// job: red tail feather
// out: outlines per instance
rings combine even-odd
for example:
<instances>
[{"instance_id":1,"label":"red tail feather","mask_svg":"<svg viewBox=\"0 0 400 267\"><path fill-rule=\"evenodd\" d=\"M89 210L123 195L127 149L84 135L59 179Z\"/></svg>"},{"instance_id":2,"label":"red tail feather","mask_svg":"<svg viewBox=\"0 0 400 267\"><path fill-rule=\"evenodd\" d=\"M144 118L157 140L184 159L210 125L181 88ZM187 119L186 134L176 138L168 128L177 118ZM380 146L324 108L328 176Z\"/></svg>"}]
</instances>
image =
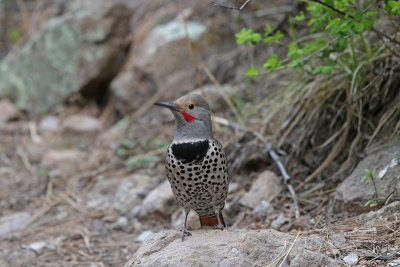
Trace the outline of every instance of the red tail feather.
<instances>
[{"instance_id":1,"label":"red tail feather","mask_svg":"<svg viewBox=\"0 0 400 267\"><path fill-rule=\"evenodd\" d=\"M214 227L212 226L218 225L218 220L216 216L214 217L207 216L198 217L200 218L201 227L202 226L209 226ZM226 226L222 213L219 213L219 217L221 221L222 225L223 224L225 228Z\"/></svg>"}]
</instances>

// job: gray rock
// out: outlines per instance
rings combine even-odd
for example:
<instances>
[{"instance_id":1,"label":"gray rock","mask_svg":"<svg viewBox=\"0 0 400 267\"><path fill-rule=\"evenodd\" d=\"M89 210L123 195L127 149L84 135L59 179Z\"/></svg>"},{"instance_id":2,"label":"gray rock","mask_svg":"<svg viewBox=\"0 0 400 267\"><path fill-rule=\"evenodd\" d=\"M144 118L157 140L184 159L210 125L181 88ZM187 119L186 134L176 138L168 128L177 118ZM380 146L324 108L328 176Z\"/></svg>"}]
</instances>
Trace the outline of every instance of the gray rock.
<instances>
[{"instance_id":1,"label":"gray rock","mask_svg":"<svg viewBox=\"0 0 400 267\"><path fill-rule=\"evenodd\" d=\"M287 218L282 214L280 214L273 222L272 220L271 227L271 228L276 229L278 229L283 225L289 222L290 220Z\"/></svg>"},{"instance_id":2,"label":"gray rock","mask_svg":"<svg viewBox=\"0 0 400 267\"><path fill-rule=\"evenodd\" d=\"M148 193L156 184L157 180L152 177L146 175L140 174L133 174L129 176L120 180L118 187L113 198L113 204L116 209L123 213L133 209L141 204L143 200Z\"/></svg>"},{"instance_id":3,"label":"gray rock","mask_svg":"<svg viewBox=\"0 0 400 267\"><path fill-rule=\"evenodd\" d=\"M370 169L375 170L375 176L379 176L382 178L375 182L377 186L383 188L379 192L379 196L387 197L387 196L395 191L400 189L400 163L400 141L394 141L387 146L371 154L361 161L351 175L344 180L341 185L338 186L335 193L335 210L339 212L345 210L359 212L369 209L364 204L373 197L368 192L373 188L372 184L366 184L361 181L362 177L366 175L365 169Z\"/></svg>"},{"instance_id":4,"label":"gray rock","mask_svg":"<svg viewBox=\"0 0 400 267\"><path fill-rule=\"evenodd\" d=\"M182 243L179 231L164 231L154 234L147 238L143 244L132 258L124 266L219 266L223 267L228 266L266 266L275 261L286 252L294 240L295 236L271 230L255 230L233 229L217 230L201 229L203 230L191 231L192 236L187 237ZM319 246L323 245L323 238L313 235L298 238L287 258L287 262L291 263L295 266L340 266L340 263L322 254L313 251L318 251Z\"/></svg>"},{"instance_id":5,"label":"gray rock","mask_svg":"<svg viewBox=\"0 0 400 267\"><path fill-rule=\"evenodd\" d=\"M276 197L280 193L282 189L281 182L277 176L273 172L267 171L263 171L253 183L249 192L245 193L241 199L239 203L243 205L248 207L253 208L257 207L263 200L270 201Z\"/></svg>"},{"instance_id":6,"label":"gray rock","mask_svg":"<svg viewBox=\"0 0 400 267\"><path fill-rule=\"evenodd\" d=\"M271 213L273 210L273 208L269 201L262 200L254 209L254 211L255 215L259 217L263 217L267 216L267 214Z\"/></svg>"},{"instance_id":7,"label":"gray rock","mask_svg":"<svg viewBox=\"0 0 400 267\"><path fill-rule=\"evenodd\" d=\"M400 265L400 258L396 259L391 262L387 264L387 267L399 267Z\"/></svg>"},{"instance_id":8,"label":"gray rock","mask_svg":"<svg viewBox=\"0 0 400 267\"><path fill-rule=\"evenodd\" d=\"M117 99L117 108L124 113L128 113L141 107L145 101L159 90L165 90L167 95L172 95L168 92L178 91L182 92L184 88L189 89L194 87L195 79L193 79L194 69L192 64L189 59L190 55L186 45L184 27L183 22L177 18L164 24L153 25L154 27L145 38L141 37L131 49L128 61L123 71L118 74L111 84L111 88ZM188 21L188 28L189 34L195 43L207 29L201 22Z\"/></svg>"},{"instance_id":9,"label":"gray rock","mask_svg":"<svg viewBox=\"0 0 400 267\"><path fill-rule=\"evenodd\" d=\"M125 41L129 28L129 20L132 12L123 4L108 1L105 5L94 5L96 8L84 9L67 13L62 16L50 19L38 34L28 41L20 50L12 51L0 65L0 96L10 98L20 108L36 113L44 113L53 105L61 102L72 93L81 92L87 95L99 93L104 87L115 75L121 63L120 59L125 46Z\"/></svg>"},{"instance_id":10,"label":"gray rock","mask_svg":"<svg viewBox=\"0 0 400 267\"><path fill-rule=\"evenodd\" d=\"M58 129L59 127L59 121L58 117L52 116L45 116L40 122L39 127L43 130L54 131Z\"/></svg>"},{"instance_id":11,"label":"gray rock","mask_svg":"<svg viewBox=\"0 0 400 267\"><path fill-rule=\"evenodd\" d=\"M16 120L20 117L20 113L18 109L12 104L10 100L6 99L2 99L1 101L0 99L0 123L9 121Z\"/></svg>"},{"instance_id":12,"label":"gray rock","mask_svg":"<svg viewBox=\"0 0 400 267\"><path fill-rule=\"evenodd\" d=\"M50 172L52 172L55 174L69 174L75 171L81 164L87 160L87 154L81 151L77 150L48 150L44 155L41 161L41 166L45 168Z\"/></svg>"},{"instance_id":13,"label":"gray rock","mask_svg":"<svg viewBox=\"0 0 400 267\"><path fill-rule=\"evenodd\" d=\"M171 225L172 229L180 230L184 222L185 216L184 210L182 208L178 209L172 214L171 219ZM192 210L191 210L188 216L187 222L187 226L189 230L196 229L200 229L201 227L199 216L198 217L197 213Z\"/></svg>"},{"instance_id":14,"label":"gray rock","mask_svg":"<svg viewBox=\"0 0 400 267\"><path fill-rule=\"evenodd\" d=\"M128 113L138 109L152 96L157 92L162 92L163 99L173 99L198 87L197 80L195 76L196 69L190 59L191 55L186 43L184 26L180 17L176 12L176 3L172 1L165 1L163 7L159 8L151 1L143 1L142 9L153 15L147 19L138 22L134 29L141 29L133 32L133 45L130 49L128 59L122 70L111 84L111 88L117 100L117 109L124 113ZM217 70L211 69L213 73L223 72L222 77L226 72L226 65L218 61L215 56L215 49L219 49L217 54L229 53L231 49L236 49L231 28L227 26L230 20L230 15L216 15L209 11L209 5L205 2L188 1L185 5L185 13L187 17L188 32L193 44L196 56L202 58L208 67L207 58ZM201 20L197 14L203 14ZM152 19L157 16L157 20Z\"/></svg>"},{"instance_id":15,"label":"gray rock","mask_svg":"<svg viewBox=\"0 0 400 267\"><path fill-rule=\"evenodd\" d=\"M154 234L154 232L149 230L143 232L137 237L136 241L141 242L142 242L147 238L153 234Z\"/></svg>"},{"instance_id":16,"label":"gray rock","mask_svg":"<svg viewBox=\"0 0 400 267\"><path fill-rule=\"evenodd\" d=\"M176 206L174 197L168 180L167 179L149 193L143 201L139 211L139 217L144 218L163 218L165 219L171 215L175 206Z\"/></svg>"},{"instance_id":17,"label":"gray rock","mask_svg":"<svg viewBox=\"0 0 400 267\"><path fill-rule=\"evenodd\" d=\"M0 236L3 236L12 232L19 230L21 230L30 219L31 217L30 213L26 212L19 212L0 217Z\"/></svg>"},{"instance_id":18,"label":"gray rock","mask_svg":"<svg viewBox=\"0 0 400 267\"><path fill-rule=\"evenodd\" d=\"M292 267L316 266L332 267L341 266L343 265L338 262L338 261L328 257L328 256L313 251L307 250L303 250L303 251L297 254L295 258L291 261L289 266Z\"/></svg>"},{"instance_id":19,"label":"gray rock","mask_svg":"<svg viewBox=\"0 0 400 267\"><path fill-rule=\"evenodd\" d=\"M351 265L357 264L359 259L357 254L353 253L351 254L350 254L344 257L343 260L346 264Z\"/></svg>"},{"instance_id":20,"label":"gray rock","mask_svg":"<svg viewBox=\"0 0 400 267\"><path fill-rule=\"evenodd\" d=\"M70 116L65 118L62 124L64 129L72 132L79 133L93 133L98 132L102 129L102 125L98 119L90 116L84 115L72 115Z\"/></svg>"},{"instance_id":21,"label":"gray rock","mask_svg":"<svg viewBox=\"0 0 400 267\"><path fill-rule=\"evenodd\" d=\"M34 251L36 252L34 253L41 254L46 248L50 249L54 249L54 247L47 242L43 241L37 241L39 242L30 243L32 244L21 246L26 249L30 249Z\"/></svg>"},{"instance_id":22,"label":"gray rock","mask_svg":"<svg viewBox=\"0 0 400 267\"><path fill-rule=\"evenodd\" d=\"M203 94L203 91L205 97L209 104L212 109L213 112L219 111L223 111L224 109L228 107L228 106L223 96L224 94L228 96L229 96L235 91L233 87L229 84L225 84L220 87L215 85L207 85L203 87L203 90L199 89L197 89L191 92L191 93L198 94Z\"/></svg>"},{"instance_id":23,"label":"gray rock","mask_svg":"<svg viewBox=\"0 0 400 267\"><path fill-rule=\"evenodd\" d=\"M48 149L48 143L44 142L36 143L38 142L33 142L25 141L23 145L23 149L28 159L31 164L35 164L40 163L40 162Z\"/></svg>"},{"instance_id":24,"label":"gray rock","mask_svg":"<svg viewBox=\"0 0 400 267\"><path fill-rule=\"evenodd\" d=\"M95 208L116 208L120 213L125 214L129 213L129 211L134 210L141 204L146 195L156 184L157 180L146 175L138 174L133 174L123 178L111 178L105 177L98 180L91 191L87 194L87 206Z\"/></svg>"}]
</instances>

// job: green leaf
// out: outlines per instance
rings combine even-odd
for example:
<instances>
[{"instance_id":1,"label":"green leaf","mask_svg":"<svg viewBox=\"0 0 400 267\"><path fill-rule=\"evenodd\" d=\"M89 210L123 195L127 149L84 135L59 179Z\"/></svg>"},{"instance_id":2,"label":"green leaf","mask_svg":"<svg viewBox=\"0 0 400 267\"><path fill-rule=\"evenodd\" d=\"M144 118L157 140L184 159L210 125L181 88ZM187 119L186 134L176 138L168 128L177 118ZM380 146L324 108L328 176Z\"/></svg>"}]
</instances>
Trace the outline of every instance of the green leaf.
<instances>
[{"instance_id":1,"label":"green leaf","mask_svg":"<svg viewBox=\"0 0 400 267\"><path fill-rule=\"evenodd\" d=\"M367 206L373 207L377 205L375 200L369 200L364 204L365 208Z\"/></svg>"},{"instance_id":2,"label":"green leaf","mask_svg":"<svg viewBox=\"0 0 400 267\"><path fill-rule=\"evenodd\" d=\"M305 20L305 16L303 11L300 11L300 14L295 17L296 22L297 21L301 21Z\"/></svg>"},{"instance_id":3,"label":"green leaf","mask_svg":"<svg viewBox=\"0 0 400 267\"><path fill-rule=\"evenodd\" d=\"M263 42L267 44L269 44L279 41L284 35L278 30L274 35L265 37Z\"/></svg>"},{"instance_id":4,"label":"green leaf","mask_svg":"<svg viewBox=\"0 0 400 267\"><path fill-rule=\"evenodd\" d=\"M375 170L371 169L367 169L363 170L368 174L366 175L372 176L370 177L374 176Z\"/></svg>"},{"instance_id":5,"label":"green leaf","mask_svg":"<svg viewBox=\"0 0 400 267\"><path fill-rule=\"evenodd\" d=\"M8 36L10 40L12 43L16 43L21 37L21 35L22 35L20 30L18 29L15 29L11 30L8 34Z\"/></svg>"},{"instance_id":6,"label":"green leaf","mask_svg":"<svg viewBox=\"0 0 400 267\"><path fill-rule=\"evenodd\" d=\"M298 47L297 43L292 43L288 45L288 48L287 57L291 59L292 60L298 59L300 57L304 55L304 51Z\"/></svg>"},{"instance_id":7,"label":"green leaf","mask_svg":"<svg viewBox=\"0 0 400 267\"><path fill-rule=\"evenodd\" d=\"M132 149L134 147L135 143L129 139L124 139L121 145L126 148Z\"/></svg>"},{"instance_id":8,"label":"green leaf","mask_svg":"<svg viewBox=\"0 0 400 267\"><path fill-rule=\"evenodd\" d=\"M272 71L282 66L282 62L278 60L277 56L276 54L272 54L272 56L267 60L263 66L263 68L269 71Z\"/></svg>"},{"instance_id":9,"label":"green leaf","mask_svg":"<svg viewBox=\"0 0 400 267\"><path fill-rule=\"evenodd\" d=\"M246 75L246 77L248 77L252 79L256 79L261 74L261 70L252 66L247 70Z\"/></svg>"},{"instance_id":10,"label":"green leaf","mask_svg":"<svg viewBox=\"0 0 400 267\"><path fill-rule=\"evenodd\" d=\"M312 71L312 73L313 75L322 74L328 75L331 74L332 70L332 66L326 65L324 66L319 66Z\"/></svg>"},{"instance_id":11,"label":"green leaf","mask_svg":"<svg viewBox=\"0 0 400 267\"><path fill-rule=\"evenodd\" d=\"M265 37L271 34L273 31L272 27L268 24L267 24L265 28L265 34L264 35Z\"/></svg>"},{"instance_id":12,"label":"green leaf","mask_svg":"<svg viewBox=\"0 0 400 267\"><path fill-rule=\"evenodd\" d=\"M368 193L368 195L374 195L375 194L375 190L369 190Z\"/></svg>"},{"instance_id":13,"label":"green leaf","mask_svg":"<svg viewBox=\"0 0 400 267\"><path fill-rule=\"evenodd\" d=\"M117 151L117 155L122 158L123 158L127 157L129 153L127 149L123 148L119 148Z\"/></svg>"},{"instance_id":14,"label":"green leaf","mask_svg":"<svg viewBox=\"0 0 400 267\"><path fill-rule=\"evenodd\" d=\"M45 168L40 168L38 172L39 175L46 177L48 176L48 170Z\"/></svg>"},{"instance_id":15,"label":"green leaf","mask_svg":"<svg viewBox=\"0 0 400 267\"><path fill-rule=\"evenodd\" d=\"M239 44L250 43L254 45L258 43L261 39L261 35L259 33L255 33L253 30L249 29L242 29L239 33L235 34L236 39L237 37L236 43Z\"/></svg>"},{"instance_id":16,"label":"green leaf","mask_svg":"<svg viewBox=\"0 0 400 267\"><path fill-rule=\"evenodd\" d=\"M291 60L291 61L288 65L289 68L301 67L303 65L303 61L300 59L293 59L295 60Z\"/></svg>"},{"instance_id":17,"label":"green leaf","mask_svg":"<svg viewBox=\"0 0 400 267\"><path fill-rule=\"evenodd\" d=\"M361 182L363 182L363 183L369 179L369 176L364 176L361 178Z\"/></svg>"},{"instance_id":18,"label":"green leaf","mask_svg":"<svg viewBox=\"0 0 400 267\"><path fill-rule=\"evenodd\" d=\"M310 55L317 51L318 51L325 47L326 43L326 42L324 39L320 38L317 39L313 41L307 42L304 45L304 49L303 49L306 55Z\"/></svg>"},{"instance_id":19,"label":"green leaf","mask_svg":"<svg viewBox=\"0 0 400 267\"><path fill-rule=\"evenodd\" d=\"M399 15L400 13L400 2L398 1L391 0L387 1L387 0L385 2L384 8L387 13L391 15Z\"/></svg>"},{"instance_id":20,"label":"green leaf","mask_svg":"<svg viewBox=\"0 0 400 267\"><path fill-rule=\"evenodd\" d=\"M364 25L361 23L354 23L352 27L352 31L356 34L362 33L364 30Z\"/></svg>"},{"instance_id":21,"label":"green leaf","mask_svg":"<svg viewBox=\"0 0 400 267\"><path fill-rule=\"evenodd\" d=\"M130 117L126 116L125 117L121 119L118 123L119 127L122 129L126 129L129 125L129 118Z\"/></svg>"}]
</instances>

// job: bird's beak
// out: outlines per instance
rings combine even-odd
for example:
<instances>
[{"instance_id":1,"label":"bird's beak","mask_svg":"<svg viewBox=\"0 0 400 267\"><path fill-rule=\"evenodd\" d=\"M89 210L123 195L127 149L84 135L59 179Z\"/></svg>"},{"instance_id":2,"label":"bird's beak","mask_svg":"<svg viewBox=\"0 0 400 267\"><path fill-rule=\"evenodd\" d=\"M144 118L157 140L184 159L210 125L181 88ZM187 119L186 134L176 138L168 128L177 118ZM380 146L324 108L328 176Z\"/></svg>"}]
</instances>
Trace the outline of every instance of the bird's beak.
<instances>
[{"instance_id":1,"label":"bird's beak","mask_svg":"<svg viewBox=\"0 0 400 267\"><path fill-rule=\"evenodd\" d=\"M155 105L159 105L157 106L165 107L169 109L174 111L178 111L182 109L182 108L172 103L168 102L157 102L153 104Z\"/></svg>"}]
</instances>

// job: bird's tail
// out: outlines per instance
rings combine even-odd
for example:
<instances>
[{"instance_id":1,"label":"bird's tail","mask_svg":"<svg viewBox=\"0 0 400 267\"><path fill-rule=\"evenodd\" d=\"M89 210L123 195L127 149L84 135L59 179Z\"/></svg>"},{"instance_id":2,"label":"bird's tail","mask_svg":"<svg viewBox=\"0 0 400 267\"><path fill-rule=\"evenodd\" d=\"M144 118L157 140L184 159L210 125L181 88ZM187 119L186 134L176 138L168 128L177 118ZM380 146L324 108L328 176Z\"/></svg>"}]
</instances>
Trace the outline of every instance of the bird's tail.
<instances>
[{"instance_id":1,"label":"bird's tail","mask_svg":"<svg viewBox=\"0 0 400 267\"><path fill-rule=\"evenodd\" d=\"M199 216L200 220L201 226L209 226L214 227L212 226L218 225L218 220L216 216L213 217L209 216ZM218 215L221 222L224 226L225 228L226 226L222 213L220 211L219 215Z\"/></svg>"}]
</instances>

